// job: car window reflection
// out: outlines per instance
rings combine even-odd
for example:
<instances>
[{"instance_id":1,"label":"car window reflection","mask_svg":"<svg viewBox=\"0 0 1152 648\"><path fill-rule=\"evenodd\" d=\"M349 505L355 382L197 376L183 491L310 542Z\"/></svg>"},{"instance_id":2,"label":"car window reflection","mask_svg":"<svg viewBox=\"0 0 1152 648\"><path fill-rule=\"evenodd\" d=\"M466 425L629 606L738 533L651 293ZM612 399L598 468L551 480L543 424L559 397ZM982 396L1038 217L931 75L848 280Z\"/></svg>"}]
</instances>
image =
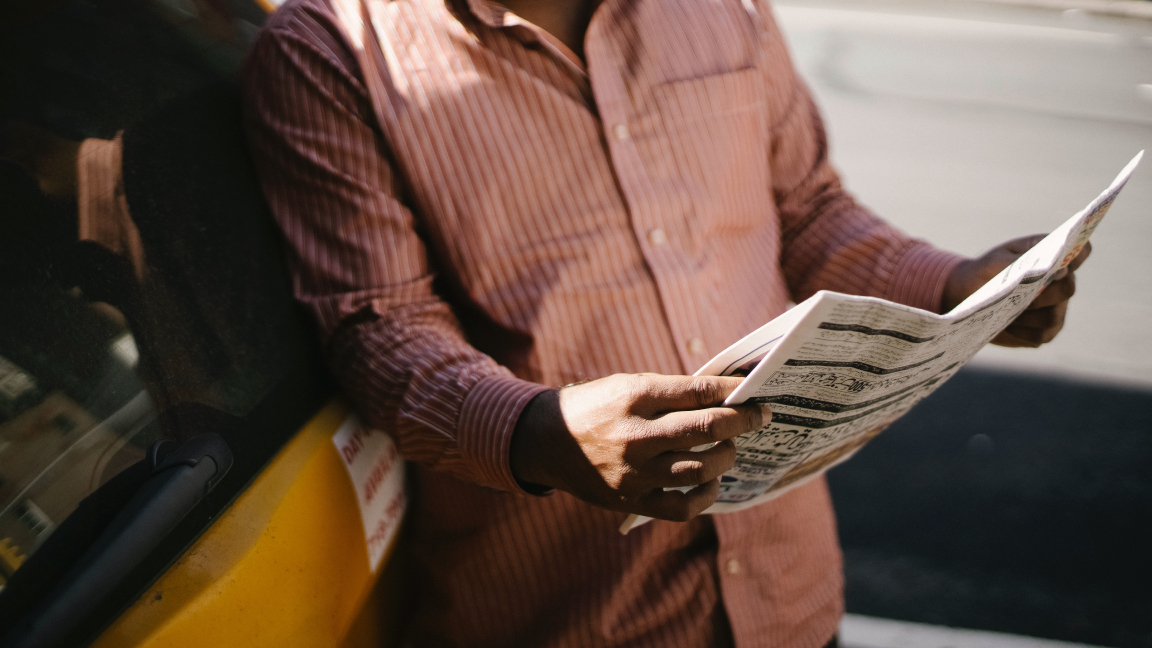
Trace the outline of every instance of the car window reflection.
<instances>
[{"instance_id":1,"label":"car window reflection","mask_svg":"<svg viewBox=\"0 0 1152 648\"><path fill-rule=\"evenodd\" d=\"M246 155L233 79L240 61L266 10L255 2L191 0L89 2L68 0L17 7L0 34L0 82L10 90L0 102L0 511L0 588L5 584L85 497L142 457L147 447L159 437L184 440L250 414L281 383L299 358L288 352L304 334L284 273L277 238Z\"/></svg>"}]
</instances>

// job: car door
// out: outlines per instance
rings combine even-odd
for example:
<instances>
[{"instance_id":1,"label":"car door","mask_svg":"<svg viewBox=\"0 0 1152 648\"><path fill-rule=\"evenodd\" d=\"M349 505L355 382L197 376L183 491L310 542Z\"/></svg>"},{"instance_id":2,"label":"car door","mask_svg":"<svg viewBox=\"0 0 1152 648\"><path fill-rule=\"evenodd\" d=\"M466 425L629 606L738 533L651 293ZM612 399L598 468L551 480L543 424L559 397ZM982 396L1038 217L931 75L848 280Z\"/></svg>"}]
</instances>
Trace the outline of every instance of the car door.
<instances>
[{"instance_id":1,"label":"car door","mask_svg":"<svg viewBox=\"0 0 1152 648\"><path fill-rule=\"evenodd\" d=\"M279 239L247 159L232 72L261 15L258 7L222 16L219 3L191 3L198 21L172 14L171 6L127 1L96 4L66 0L19 11L0 31L0 75L17 93L0 105L0 541L0 646L288 645L378 645L401 626L394 622L401 561L390 560L404 507L403 464L387 434L363 429L337 396L321 359L311 322L293 302Z\"/></svg>"}]
</instances>

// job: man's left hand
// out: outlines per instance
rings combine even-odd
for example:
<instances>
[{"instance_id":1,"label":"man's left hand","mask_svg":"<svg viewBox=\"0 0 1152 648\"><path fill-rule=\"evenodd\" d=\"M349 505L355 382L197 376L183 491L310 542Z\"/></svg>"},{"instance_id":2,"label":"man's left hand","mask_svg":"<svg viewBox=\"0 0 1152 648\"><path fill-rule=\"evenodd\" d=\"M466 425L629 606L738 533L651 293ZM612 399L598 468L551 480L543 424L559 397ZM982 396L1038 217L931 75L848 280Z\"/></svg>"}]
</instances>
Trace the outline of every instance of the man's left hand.
<instances>
[{"instance_id":1,"label":"man's left hand","mask_svg":"<svg viewBox=\"0 0 1152 648\"><path fill-rule=\"evenodd\" d=\"M1092 247L1089 243L1066 267L1055 274L1050 282L1024 311L1002 332L992 340L993 344L1008 347L1037 347L1054 339L1063 326L1069 300L1075 292L1075 271L1089 256ZM1045 237L1041 234L1011 240L994 248L980 257L963 262L956 267L946 281L940 312L948 312Z\"/></svg>"}]
</instances>

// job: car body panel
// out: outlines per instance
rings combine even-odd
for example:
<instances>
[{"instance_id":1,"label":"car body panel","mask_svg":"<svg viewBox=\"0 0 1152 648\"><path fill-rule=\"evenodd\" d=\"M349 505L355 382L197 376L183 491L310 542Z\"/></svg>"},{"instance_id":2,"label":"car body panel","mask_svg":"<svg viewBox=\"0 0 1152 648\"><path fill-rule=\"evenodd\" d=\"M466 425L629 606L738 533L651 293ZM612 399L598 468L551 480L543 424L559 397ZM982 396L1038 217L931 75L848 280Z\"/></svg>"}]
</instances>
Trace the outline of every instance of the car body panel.
<instances>
[{"instance_id":1,"label":"car body panel","mask_svg":"<svg viewBox=\"0 0 1152 648\"><path fill-rule=\"evenodd\" d=\"M338 647L346 637L355 645L380 645L380 619L370 618L357 622L354 636L347 636L361 611L373 617L388 606L393 593L373 590L379 575L370 570L364 530L353 484L331 437L350 415L345 403L333 399L296 436L191 548L92 644L100 648L200 647L209 645Z\"/></svg>"}]
</instances>

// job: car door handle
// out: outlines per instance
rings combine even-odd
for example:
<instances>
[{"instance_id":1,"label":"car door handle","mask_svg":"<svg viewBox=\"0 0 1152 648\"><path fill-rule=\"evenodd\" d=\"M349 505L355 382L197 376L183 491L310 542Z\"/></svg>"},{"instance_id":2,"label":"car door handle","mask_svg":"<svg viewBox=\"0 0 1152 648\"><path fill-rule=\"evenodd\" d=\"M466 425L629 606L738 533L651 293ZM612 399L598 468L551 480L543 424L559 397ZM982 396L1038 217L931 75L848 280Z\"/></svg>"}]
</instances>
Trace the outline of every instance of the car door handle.
<instances>
[{"instance_id":1,"label":"car door handle","mask_svg":"<svg viewBox=\"0 0 1152 648\"><path fill-rule=\"evenodd\" d=\"M0 643L1 648L49 648L60 645L71 629L123 580L213 488L232 466L233 456L223 438L216 434L203 434L178 446L172 441L158 441L149 448L147 461L154 467L149 477L34 612L12 629Z\"/></svg>"}]
</instances>

